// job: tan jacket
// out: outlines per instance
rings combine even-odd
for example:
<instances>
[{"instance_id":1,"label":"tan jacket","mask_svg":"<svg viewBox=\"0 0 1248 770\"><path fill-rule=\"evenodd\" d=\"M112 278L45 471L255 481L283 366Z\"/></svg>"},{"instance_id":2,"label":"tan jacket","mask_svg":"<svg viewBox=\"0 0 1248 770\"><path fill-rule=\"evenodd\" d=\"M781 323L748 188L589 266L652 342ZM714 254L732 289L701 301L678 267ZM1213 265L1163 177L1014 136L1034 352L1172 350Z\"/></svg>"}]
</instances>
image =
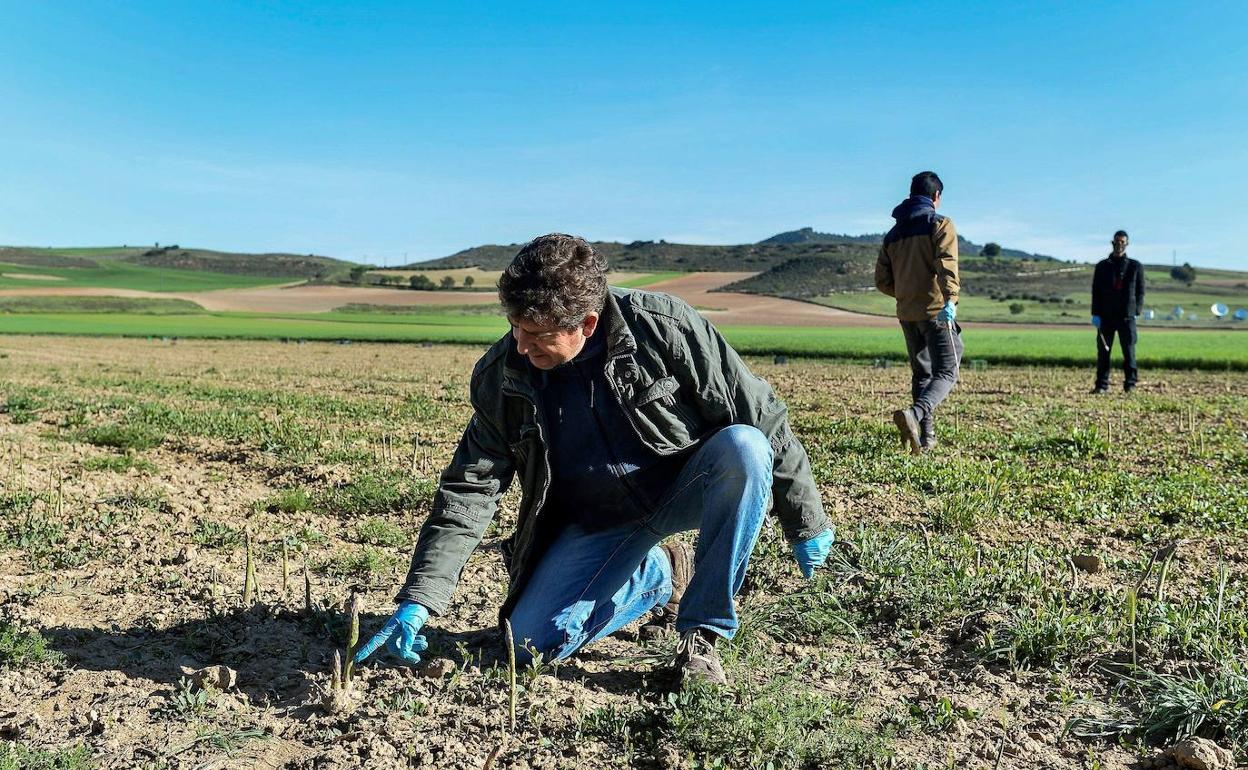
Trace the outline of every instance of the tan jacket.
<instances>
[{"instance_id":1,"label":"tan jacket","mask_svg":"<svg viewBox=\"0 0 1248 770\"><path fill-rule=\"evenodd\" d=\"M881 292L896 298L896 316L903 321L933 320L948 299L957 302L960 290L958 267L958 238L952 220L936 213L925 198L910 198L893 211L898 223L886 235L876 263L875 282Z\"/></svg>"}]
</instances>

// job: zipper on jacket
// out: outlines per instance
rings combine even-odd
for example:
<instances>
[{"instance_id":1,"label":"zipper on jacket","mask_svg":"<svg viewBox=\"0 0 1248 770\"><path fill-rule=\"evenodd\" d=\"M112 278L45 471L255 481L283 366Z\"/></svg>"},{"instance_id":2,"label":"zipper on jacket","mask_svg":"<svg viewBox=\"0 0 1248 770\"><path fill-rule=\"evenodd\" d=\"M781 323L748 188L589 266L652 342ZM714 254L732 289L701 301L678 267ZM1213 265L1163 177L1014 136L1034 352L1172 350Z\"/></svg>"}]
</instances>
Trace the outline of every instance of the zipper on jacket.
<instances>
[{"instance_id":1,"label":"zipper on jacket","mask_svg":"<svg viewBox=\"0 0 1248 770\"><path fill-rule=\"evenodd\" d=\"M542 455L545 474L537 502L532 511L532 515L536 516L544 505L551 481L551 470L549 458L549 450L542 427L542 419L537 402L533 399L515 389L504 386L503 391L504 395L513 395L526 401L533 410L534 420L538 435L538 439L542 446Z\"/></svg>"}]
</instances>

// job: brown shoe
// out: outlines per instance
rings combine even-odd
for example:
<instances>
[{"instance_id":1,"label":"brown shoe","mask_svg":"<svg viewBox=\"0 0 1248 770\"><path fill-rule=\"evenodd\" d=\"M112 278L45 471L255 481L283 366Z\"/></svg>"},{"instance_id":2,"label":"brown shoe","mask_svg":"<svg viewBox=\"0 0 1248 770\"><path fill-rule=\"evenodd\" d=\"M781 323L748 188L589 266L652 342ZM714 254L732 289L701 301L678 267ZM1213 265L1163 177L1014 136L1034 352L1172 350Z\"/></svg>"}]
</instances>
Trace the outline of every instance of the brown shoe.
<instances>
[{"instance_id":1,"label":"brown shoe","mask_svg":"<svg viewBox=\"0 0 1248 770\"><path fill-rule=\"evenodd\" d=\"M693 571L693 552L688 544L679 540L672 540L659 546L667 557L671 568L672 584L672 596L665 605L652 611L650 618L639 628L638 637L645 641L655 641L674 631L680 601L690 581Z\"/></svg>"},{"instance_id":2,"label":"brown shoe","mask_svg":"<svg viewBox=\"0 0 1248 770\"><path fill-rule=\"evenodd\" d=\"M682 634L677 647L676 667L678 668L682 685L695 680L715 685L727 685L727 679L715 646L718 636L712 632L701 629L693 629Z\"/></svg>"},{"instance_id":3,"label":"brown shoe","mask_svg":"<svg viewBox=\"0 0 1248 770\"><path fill-rule=\"evenodd\" d=\"M909 409L901 409L893 412L893 420L899 430L903 447L908 447L911 453L915 455L920 454L922 450L920 438L921 425Z\"/></svg>"}]
</instances>

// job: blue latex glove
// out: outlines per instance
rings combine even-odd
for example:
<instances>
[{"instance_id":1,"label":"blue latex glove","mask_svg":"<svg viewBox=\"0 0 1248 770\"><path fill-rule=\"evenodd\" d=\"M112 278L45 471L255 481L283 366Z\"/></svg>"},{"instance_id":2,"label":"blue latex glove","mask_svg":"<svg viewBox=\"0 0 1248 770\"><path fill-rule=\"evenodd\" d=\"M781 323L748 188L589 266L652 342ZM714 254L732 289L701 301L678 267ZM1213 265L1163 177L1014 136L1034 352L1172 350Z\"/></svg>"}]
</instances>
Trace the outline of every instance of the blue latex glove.
<instances>
[{"instance_id":1,"label":"blue latex glove","mask_svg":"<svg viewBox=\"0 0 1248 770\"><path fill-rule=\"evenodd\" d=\"M807 578L813 578L815 569L824 564L835 541L835 530L830 528L810 538L793 544L793 552L802 574Z\"/></svg>"},{"instance_id":2,"label":"blue latex glove","mask_svg":"<svg viewBox=\"0 0 1248 770\"><path fill-rule=\"evenodd\" d=\"M401 603L395 613L369 641L359 648L354 658L356 663L361 663L383 645L394 655L411 664L420 662L420 653L428 648L427 640L419 633L429 616L427 608L416 602L406 601Z\"/></svg>"},{"instance_id":3,"label":"blue latex glove","mask_svg":"<svg viewBox=\"0 0 1248 770\"><path fill-rule=\"evenodd\" d=\"M956 305L953 300L946 300L944 306L938 313L936 317L937 321L948 324L953 322L956 318Z\"/></svg>"},{"instance_id":4,"label":"blue latex glove","mask_svg":"<svg viewBox=\"0 0 1248 770\"><path fill-rule=\"evenodd\" d=\"M1101 317L1098 315L1092 315L1091 318L1091 322L1094 327L1098 329L1101 327Z\"/></svg>"}]
</instances>

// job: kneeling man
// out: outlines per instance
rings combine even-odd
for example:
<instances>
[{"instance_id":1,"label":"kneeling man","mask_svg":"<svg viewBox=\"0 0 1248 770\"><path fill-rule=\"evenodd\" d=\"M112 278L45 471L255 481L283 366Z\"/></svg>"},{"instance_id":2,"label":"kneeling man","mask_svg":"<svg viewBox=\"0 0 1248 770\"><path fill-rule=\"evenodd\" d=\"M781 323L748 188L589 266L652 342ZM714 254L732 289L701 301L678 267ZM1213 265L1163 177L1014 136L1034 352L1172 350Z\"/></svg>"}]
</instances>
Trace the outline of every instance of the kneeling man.
<instances>
[{"instance_id":1,"label":"kneeling man","mask_svg":"<svg viewBox=\"0 0 1248 770\"><path fill-rule=\"evenodd\" d=\"M773 509L807 578L826 558L834 537L811 474L807 453L791 432L785 406L766 382L754 375L713 326L683 301L664 294L607 287L607 264L584 239L552 233L523 247L499 280L499 296L512 330L485 353L472 372L470 396L474 411L450 465L442 475L431 513L422 527L396 613L356 656L361 661L382 645L413 664L427 645L420 631L430 614L445 613L462 570L515 476L523 487L517 526L504 548L511 583L499 616L511 621L519 652L537 651L548 660L561 659L651 612L650 629L671 624L680 636L677 664L683 677L726 682L715 644L739 628L734 603L766 513ZM670 536L696 530L695 550Z\"/></svg>"}]
</instances>

